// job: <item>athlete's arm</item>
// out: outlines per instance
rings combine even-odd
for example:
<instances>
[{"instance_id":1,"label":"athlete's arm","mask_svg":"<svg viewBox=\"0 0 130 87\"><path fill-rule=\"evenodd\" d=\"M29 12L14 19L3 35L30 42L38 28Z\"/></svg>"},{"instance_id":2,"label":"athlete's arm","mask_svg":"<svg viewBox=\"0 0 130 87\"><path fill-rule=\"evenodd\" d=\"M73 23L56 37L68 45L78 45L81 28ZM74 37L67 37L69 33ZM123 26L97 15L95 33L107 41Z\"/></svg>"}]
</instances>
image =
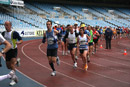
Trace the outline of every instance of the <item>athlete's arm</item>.
<instances>
[{"instance_id":1,"label":"athlete's arm","mask_svg":"<svg viewBox=\"0 0 130 87\"><path fill-rule=\"evenodd\" d=\"M55 30L54 29L55 34L61 33L59 31Z\"/></svg>"},{"instance_id":2,"label":"athlete's arm","mask_svg":"<svg viewBox=\"0 0 130 87\"><path fill-rule=\"evenodd\" d=\"M96 35L99 36L101 35L99 34L98 31L96 31Z\"/></svg>"},{"instance_id":3,"label":"athlete's arm","mask_svg":"<svg viewBox=\"0 0 130 87\"><path fill-rule=\"evenodd\" d=\"M46 33L44 32L42 42L43 43L47 42L46 41Z\"/></svg>"},{"instance_id":4,"label":"athlete's arm","mask_svg":"<svg viewBox=\"0 0 130 87\"><path fill-rule=\"evenodd\" d=\"M64 37L64 38L68 43L68 33L67 31Z\"/></svg>"},{"instance_id":5,"label":"athlete's arm","mask_svg":"<svg viewBox=\"0 0 130 87\"><path fill-rule=\"evenodd\" d=\"M11 46L11 44L7 41L5 40L2 44L6 45L5 46L5 48L0 52L5 53L9 50L10 50Z\"/></svg>"},{"instance_id":6,"label":"athlete's arm","mask_svg":"<svg viewBox=\"0 0 130 87\"><path fill-rule=\"evenodd\" d=\"M11 48L11 44L6 40L5 39L0 33L0 44L4 44L5 46L5 47L1 52L1 53L5 53Z\"/></svg>"},{"instance_id":7,"label":"athlete's arm","mask_svg":"<svg viewBox=\"0 0 130 87\"><path fill-rule=\"evenodd\" d=\"M89 36L87 37L89 37L89 41L88 41L89 43L91 39L91 35Z\"/></svg>"},{"instance_id":8,"label":"athlete's arm","mask_svg":"<svg viewBox=\"0 0 130 87\"><path fill-rule=\"evenodd\" d=\"M23 43L22 37L20 36L18 32L15 31L13 34L13 38L16 39L17 39L19 40L15 43L18 45L22 43Z\"/></svg>"},{"instance_id":9,"label":"athlete's arm","mask_svg":"<svg viewBox=\"0 0 130 87\"><path fill-rule=\"evenodd\" d=\"M79 37L77 37L77 46L79 43Z\"/></svg>"},{"instance_id":10,"label":"athlete's arm","mask_svg":"<svg viewBox=\"0 0 130 87\"><path fill-rule=\"evenodd\" d=\"M19 41L15 43L18 45L23 43L23 40L19 40Z\"/></svg>"},{"instance_id":11,"label":"athlete's arm","mask_svg":"<svg viewBox=\"0 0 130 87\"><path fill-rule=\"evenodd\" d=\"M86 33L86 36L88 40L87 42L91 42L90 41L91 36L88 36Z\"/></svg>"},{"instance_id":12,"label":"athlete's arm","mask_svg":"<svg viewBox=\"0 0 130 87\"><path fill-rule=\"evenodd\" d=\"M79 49L79 37L77 37L77 49Z\"/></svg>"}]
</instances>

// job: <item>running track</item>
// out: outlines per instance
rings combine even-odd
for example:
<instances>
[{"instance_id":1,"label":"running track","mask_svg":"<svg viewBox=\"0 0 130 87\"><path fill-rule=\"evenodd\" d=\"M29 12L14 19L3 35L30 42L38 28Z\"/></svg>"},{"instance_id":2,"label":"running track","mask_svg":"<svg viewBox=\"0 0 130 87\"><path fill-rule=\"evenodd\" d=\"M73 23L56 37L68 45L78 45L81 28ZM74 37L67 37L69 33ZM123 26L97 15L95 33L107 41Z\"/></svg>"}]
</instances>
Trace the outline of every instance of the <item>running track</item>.
<instances>
[{"instance_id":1,"label":"running track","mask_svg":"<svg viewBox=\"0 0 130 87\"><path fill-rule=\"evenodd\" d=\"M88 71L85 71L84 72L82 64L83 65L81 58L78 59L78 68L76 69L73 68L73 64L70 55L66 56L62 56L61 49L61 48L59 45L58 54L59 56L61 61L61 65L59 66L58 67L55 63L55 67L57 71L57 75L53 77L51 75L50 77L51 70L52 71L48 63L48 60L46 56L46 49L47 45L41 43L41 39L26 41L21 45L19 47L19 56L21 59L21 66L17 68L20 71L38 82L48 87L130 87L130 41L129 39L126 38L124 39L113 40L112 43L112 49L110 50L103 49L105 48L105 42L103 41L99 43L99 45L102 44L104 48L100 49L98 45L98 50L96 54L95 54L91 57L91 61L89 64L89 66ZM124 49L128 49L127 50L128 55L124 56L123 53L123 51Z\"/></svg>"}]
</instances>

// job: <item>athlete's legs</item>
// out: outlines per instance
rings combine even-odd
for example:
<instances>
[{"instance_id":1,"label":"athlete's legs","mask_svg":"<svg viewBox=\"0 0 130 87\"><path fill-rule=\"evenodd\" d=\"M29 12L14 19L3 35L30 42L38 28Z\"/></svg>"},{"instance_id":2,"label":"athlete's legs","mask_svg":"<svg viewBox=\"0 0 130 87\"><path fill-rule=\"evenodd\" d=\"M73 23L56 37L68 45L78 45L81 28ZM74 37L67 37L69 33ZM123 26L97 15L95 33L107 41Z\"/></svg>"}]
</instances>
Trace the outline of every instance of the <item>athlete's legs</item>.
<instances>
[{"instance_id":1,"label":"athlete's legs","mask_svg":"<svg viewBox=\"0 0 130 87\"><path fill-rule=\"evenodd\" d=\"M89 46L89 56L91 56L93 51L93 45Z\"/></svg>"},{"instance_id":2,"label":"athlete's legs","mask_svg":"<svg viewBox=\"0 0 130 87\"><path fill-rule=\"evenodd\" d=\"M9 65L11 65L10 62L11 61L6 61L6 65L8 69L11 69L11 66Z\"/></svg>"},{"instance_id":3,"label":"athlete's legs","mask_svg":"<svg viewBox=\"0 0 130 87\"><path fill-rule=\"evenodd\" d=\"M70 52L72 59L74 63L76 62L75 58L75 54L76 48L72 48L74 49L70 50Z\"/></svg>"},{"instance_id":4,"label":"athlete's legs","mask_svg":"<svg viewBox=\"0 0 130 87\"><path fill-rule=\"evenodd\" d=\"M67 47L67 43L64 43L65 49L65 55L67 55L67 49L68 51Z\"/></svg>"},{"instance_id":5,"label":"athlete's legs","mask_svg":"<svg viewBox=\"0 0 130 87\"><path fill-rule=\"evenodd\" d=\"M10 61L10 65L12 71L13 69L15 72L15 67L17 60L16 58L12 58Z\"/></svg>"},{"instance_id":6,"label":"athlete's legs","mask_svg":"<svg viewBox=\"0 0 130 87\"><path fill-rule=\"evenodd\" d=\"M6 75L4 75L0 76L0 81L4 80L5 79L10 78L12 77L8 74Z\"/></svg>"},{"instance_id":7,"label":"athlete's legs","mask_svg":"<svg viewBox=\"0 0 130 87\"><path fill-rule=\"evenodd\" d=\"M87 60L86 56L88 51L86 50L84 50L83 55L83 61L84 59L83 63L86 64L87 64Z\"/></svg>"},{"instance_id":8,"label":"athlete's legs","mask_svg":"<svg viewBox=\"0 0 130 87\"><path fill-rule=\"evenodd\" d=\"M62 51L62 55L64 55L64 51L65 47L64 49L65 45L64 47L64 43L65 42L61 41L61 45Z\"/></svg>"},{"instance_id":9,"label":"athlete's legs","mask_svg":"<svg viewBox=\"0 0 130 87\"><path fill-rule=\"evenodd\" d=\"M53 71L55 71L54 64L52 64L56 62L56 57L55 59L50 56L48 56L48 58L49 64Z\"/></svg>"}]
</instances>

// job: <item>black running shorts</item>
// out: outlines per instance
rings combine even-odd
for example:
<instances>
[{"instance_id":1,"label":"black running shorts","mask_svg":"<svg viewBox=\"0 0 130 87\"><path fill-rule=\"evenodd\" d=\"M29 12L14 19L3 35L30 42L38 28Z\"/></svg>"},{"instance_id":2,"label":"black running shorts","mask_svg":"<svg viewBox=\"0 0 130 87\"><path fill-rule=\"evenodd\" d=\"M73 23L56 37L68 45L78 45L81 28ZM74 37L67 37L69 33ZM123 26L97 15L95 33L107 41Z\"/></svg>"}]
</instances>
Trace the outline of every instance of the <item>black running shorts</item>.
<instances>
[{"instance_id":1,"label":"black running shorts","mask_svg":"<svg viewBox=\"0 0 130 87\"><path fill-rule=\"evenodd\" d=\"M13 49L11 49L5 54L6 56L6 61L9 61L13 58L17 58L17 48Z\"/></svg>"},{"instance_id":2,"label":"black running shorts","mask_svg":"<svg viewBox=\"0 0 130 87\"><path fill-rule=\"evenodd\" d=\"M86 49L79 50L81 55L82 53L83 55L84 51L88 51L86 50L88 49Z\"/></svg>"},{"instance_id":3,"label":"black running shorts","mask_svg":"<svg viewBox=\"0 0 130 87\"><path fill-rule=\"evenodd\" d=\"M89 42L88 44L89 46L93 46L93 42Z\"/></svg>"},{"instance_id":4,"label":"black running shorts","mask_svg":"<svg viewBox=\"0 0 130 87\"><path fill-rule=\"evenodd\" d=\"M69 50L73 50L73 48L77 48L77 44L75 43L73 44L69 44L68 47Z\"/></svg>"},{"instance_id":5,"label":"black running shorts","mask_svg":"<svg viewBox=\"0 0 130 87\"><path fill-rule=\"evenodd\" d=\"M56 57L57 57L57 48L53 49L47 49L47 56Z\"/></svg>"}]
</instances>

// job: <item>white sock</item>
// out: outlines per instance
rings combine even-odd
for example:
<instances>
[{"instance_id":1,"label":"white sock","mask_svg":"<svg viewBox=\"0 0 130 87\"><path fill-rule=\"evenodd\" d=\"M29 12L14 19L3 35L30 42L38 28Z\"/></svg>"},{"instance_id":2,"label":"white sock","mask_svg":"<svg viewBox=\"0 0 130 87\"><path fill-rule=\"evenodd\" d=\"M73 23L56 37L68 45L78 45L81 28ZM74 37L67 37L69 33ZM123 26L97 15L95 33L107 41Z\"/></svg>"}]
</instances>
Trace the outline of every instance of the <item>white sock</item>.
<instances>
[{"instance_id":1,"label":"white sock","mask_svg":"<svg viewBox=\"0 0 130 87\"><path fill-rule=\"evenodd\" d=\"M5 79L10 78L12 77L8 74L6 75L4 75L0 76L0 81L4 80Z\"/></svg>"}]
</instances>

